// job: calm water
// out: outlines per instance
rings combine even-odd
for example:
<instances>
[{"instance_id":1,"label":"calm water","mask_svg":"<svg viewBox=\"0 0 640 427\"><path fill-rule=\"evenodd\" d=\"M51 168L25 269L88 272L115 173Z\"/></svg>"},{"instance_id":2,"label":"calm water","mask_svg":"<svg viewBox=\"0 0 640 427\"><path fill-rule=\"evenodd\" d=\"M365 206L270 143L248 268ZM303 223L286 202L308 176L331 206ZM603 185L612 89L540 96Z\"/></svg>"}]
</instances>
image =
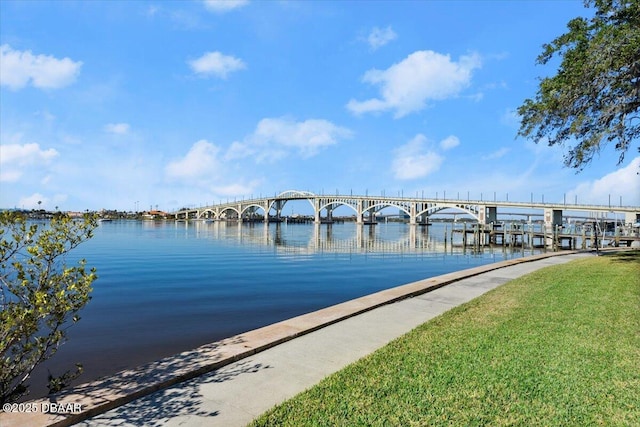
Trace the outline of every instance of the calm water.
<instances>
[{"instance_id":1,"label":"calm water","mask_svg":"<svg viewBox=\"0 0 640 427\"><path fill-rule=\"evenodd\" d=\"M299 224L251 224L188 222L115 221L104 222L96 229L94 238L84 243L69 255L69 261L86 257L88 266L96 266L99 278L94 284L93 298L81 314L81 321L69 329L69 340L39 373L50 369L55 375L81 361L86 369L79 381L84 382L204 344L384 289L449 272L530 254L531 250L510 252L499 248L486 248L479 253L444 244L445 225L436 223L429 227L414 227L398 223L379 224L373 227L350 223L327 225ZM35 381L30 399L47 390Z\"/></svg>"}]
</instances>

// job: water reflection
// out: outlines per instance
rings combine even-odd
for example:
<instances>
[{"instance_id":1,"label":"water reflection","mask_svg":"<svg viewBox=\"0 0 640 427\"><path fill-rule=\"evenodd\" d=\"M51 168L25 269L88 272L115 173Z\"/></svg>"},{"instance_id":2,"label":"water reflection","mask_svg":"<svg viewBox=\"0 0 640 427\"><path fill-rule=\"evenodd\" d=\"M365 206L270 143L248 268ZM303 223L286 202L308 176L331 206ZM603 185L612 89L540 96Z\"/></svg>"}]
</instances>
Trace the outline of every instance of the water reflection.
<instances>
[{"instance_id":1,"label":"water reflection","mask_svg":"<svg viewBox=\"0 0 640 427\"><path fill-rule=\"evenodd\" d=\"M437 226L431 227L411 226L399 223L382 224L374 226L353 223L337 224L312 224L308 225L276 223L267 224L259 223L229 223L220 221L212 222L196 221L192 222L176 222L176 229L184 229L187 238L193 229L196 238L210 238L227 241L231 240L246 245L275 247L278 252L286 253L295 252L312 254L326 252L344 253L363 252L390 253L424 251L445 252L447 249L442 237L437 239L433 229L444 229Z\"/></svg>"},{"instance_id":2,"label":"water reflection","mask_svg":"<svg viewBox=\"0 0 640 427\"><path fill-rule=\"evenodd\" d=\"M358 224L354 222L331 224L320 224L252 223L213 221L193 221L189 222L175 222L176 230L184 229L184 237L207 238L223 240L227 243L236 243L246 246L256 246L273 247L278 254L359 253L376 253L380 254L433 252L442 254L451 253L471 253L498 250L505 252L505 246L480 248L451 243L451 236L447 245L447 236L454 225L447 223L432 223L428 226L407 224L398 222L382 223L376 225ZM518 248L518 252L522 252L525 248Z\"/></svg>"},{"instance_id":3,"label":"water reflection","mask_svg":"<svg viewBox=\"0 0 640 427\"><path fill-rule=\"evenodd\" d=\"M78 361L86 368L81 381L87 381L257 328L305 313L396 286L450 272L520 256L521 252L507 250L503 247L485 247L477 251L457 245L445 244L445 234L451 231L451 223L436 223L428 227L389 222L371 226L350 222L331 224L240 223L193 221L186 222L114 221L99 225L93 239L79 246L68 259L85 258L98 272L91 303L82 311L82 321L69 330L69 341L39 371L39 378L46 378L47 369L58 375Z\"/></svg>"}]
</instances>

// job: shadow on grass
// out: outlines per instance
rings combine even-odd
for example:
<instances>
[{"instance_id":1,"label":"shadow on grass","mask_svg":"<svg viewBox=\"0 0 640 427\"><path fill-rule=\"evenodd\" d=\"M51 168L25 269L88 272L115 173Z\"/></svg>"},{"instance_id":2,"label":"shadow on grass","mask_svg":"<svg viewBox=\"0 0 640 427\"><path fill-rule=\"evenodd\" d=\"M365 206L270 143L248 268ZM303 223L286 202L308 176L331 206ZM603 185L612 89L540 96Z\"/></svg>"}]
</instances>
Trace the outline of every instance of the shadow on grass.
<instances>
[{"instance_id":1,"label":"shadow on grass","mask_svg":"<svg viewBox=\"0 0 640 427\"><path fill-rule=\"evenodd\" d=\"M611 258L613 262L632 263L636 263L640 266L640 250L633 250L629 251L616 252L606 253L601 254L607 257L607 258Z\"/></svg>"}]
</instances>

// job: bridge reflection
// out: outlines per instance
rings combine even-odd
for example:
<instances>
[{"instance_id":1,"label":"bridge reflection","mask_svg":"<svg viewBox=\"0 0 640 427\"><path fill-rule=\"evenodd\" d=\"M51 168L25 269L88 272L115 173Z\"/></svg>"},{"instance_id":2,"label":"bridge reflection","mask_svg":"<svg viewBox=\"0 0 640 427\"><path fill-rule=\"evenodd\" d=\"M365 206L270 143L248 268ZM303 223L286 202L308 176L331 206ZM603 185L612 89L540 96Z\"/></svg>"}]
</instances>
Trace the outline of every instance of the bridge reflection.
<instances>
[{"instance_id":1,"label":"bridge reflection","mask_svg":"<svg viewBox=\"0 0 640 427\"><path fill-rule=\"evenodd\" d=\"M267 223L248 223L217 221L213 222L197 221L175 222L177 230L195 227L197 238L207 238L223 240L227 243L242 245L261 246L269 250L273 249L282 254L295 254L299 255L321 253L369 253L373 255L380 254L468 252L479 250L494 250L490 247L473 247L450 241L452 225L448 223L435 223L428 227L413 226L401 223L390 223L372 227L352 222L341 224L321 224L313 223L304 225L280 223L267 225ZM495 249L501 251L508 250L504 247ZM525 251L523 246L519 251Z\"/></svg>"}]
</instances>

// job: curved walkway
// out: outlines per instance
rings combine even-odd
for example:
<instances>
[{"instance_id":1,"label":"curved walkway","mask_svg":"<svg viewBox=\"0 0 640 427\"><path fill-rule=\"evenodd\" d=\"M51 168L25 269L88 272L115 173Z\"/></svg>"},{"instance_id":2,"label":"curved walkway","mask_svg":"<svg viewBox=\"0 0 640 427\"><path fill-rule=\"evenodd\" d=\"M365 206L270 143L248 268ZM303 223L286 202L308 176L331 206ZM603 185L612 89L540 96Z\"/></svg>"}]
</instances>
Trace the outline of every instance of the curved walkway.
<instances>
[{"instance_id":1,"label":"curved walkway","mask_svg":"<svg viewBox=\"0 0 640 427\"><path fill-rule=\"evenodd\" d=\"M42 408L53 408L48 400L31 402L33 413L0 413L0 425L4 427L23 426L63 426L76 424L84 426L243 426L273 406L316 384L325 377L383 346L421 324L508 281L547 266L560 264L593 254L574 251L544 254L501 262L434 277L383 291L255 330L147 365L136 370L122 372L112 377L77 387L57 397L55 409L59 414L44 414Z\"/></svg>"}]
</instances>

